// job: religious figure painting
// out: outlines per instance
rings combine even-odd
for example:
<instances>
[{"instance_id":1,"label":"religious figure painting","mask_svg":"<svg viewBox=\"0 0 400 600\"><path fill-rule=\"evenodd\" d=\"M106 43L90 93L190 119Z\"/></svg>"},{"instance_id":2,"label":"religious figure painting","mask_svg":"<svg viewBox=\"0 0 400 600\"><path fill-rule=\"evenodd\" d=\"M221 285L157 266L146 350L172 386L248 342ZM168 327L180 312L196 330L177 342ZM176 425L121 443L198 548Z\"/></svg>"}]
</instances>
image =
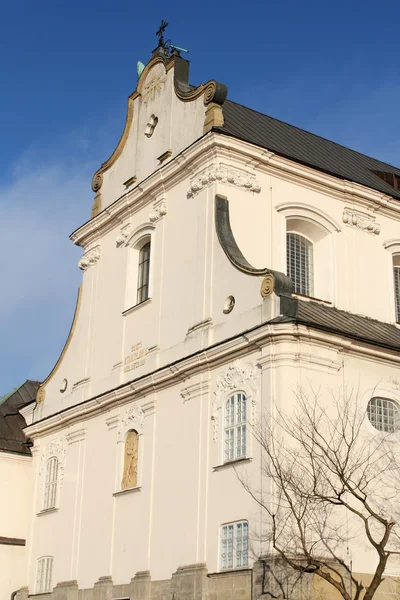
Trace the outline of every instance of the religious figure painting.
<instances>
[{"instance_id":1,"label":"religious figure painting","mask_svg":"<svg viewBox=\"0 0 400 600\"><path fill-rule=\"evenodd\" d=\"M134 430L132 430L127 433L125 441L124 466L121 488L122 490L137 486L138 458L138 450L139 442L138 433Z\"/></svg>"}]
</instances>

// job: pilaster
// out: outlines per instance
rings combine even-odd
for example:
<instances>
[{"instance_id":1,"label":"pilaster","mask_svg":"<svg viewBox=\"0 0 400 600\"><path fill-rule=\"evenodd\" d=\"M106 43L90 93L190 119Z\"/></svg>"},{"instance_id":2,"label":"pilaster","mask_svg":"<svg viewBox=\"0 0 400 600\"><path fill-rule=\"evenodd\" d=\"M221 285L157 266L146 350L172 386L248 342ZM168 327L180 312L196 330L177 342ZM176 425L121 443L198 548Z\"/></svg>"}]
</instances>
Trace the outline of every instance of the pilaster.
<instances>
[{"instance_id":1,"label":"pilaster","mask_svg":"<svg viewBox=\"0 0 400 600\"><path fill-rule=\"evenodd\" d=\"M98 580L94 585L93 596L93 600L111 600L113 596L113 582L111 576L101 576Z\"/></svg>"}]
</instances>

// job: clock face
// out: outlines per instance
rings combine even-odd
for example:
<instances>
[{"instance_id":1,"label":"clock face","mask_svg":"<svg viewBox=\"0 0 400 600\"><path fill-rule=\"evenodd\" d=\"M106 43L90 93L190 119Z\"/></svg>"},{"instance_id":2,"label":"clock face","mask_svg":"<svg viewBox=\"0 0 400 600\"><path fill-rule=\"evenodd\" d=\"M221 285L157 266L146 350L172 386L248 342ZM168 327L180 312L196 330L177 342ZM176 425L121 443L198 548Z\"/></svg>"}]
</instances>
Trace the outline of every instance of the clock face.
<instances>
[{"instance_id":1,"label":"clock face","mask_svg":"<svg viewBox=\"0 0 400 600\"><path fill-rule=\"evenodd\" d=\"M66 378L65 377L62 381L60 388L60 392L63 393L66 391L68 384L68 382Z\"/></svg>"}]
</instances>

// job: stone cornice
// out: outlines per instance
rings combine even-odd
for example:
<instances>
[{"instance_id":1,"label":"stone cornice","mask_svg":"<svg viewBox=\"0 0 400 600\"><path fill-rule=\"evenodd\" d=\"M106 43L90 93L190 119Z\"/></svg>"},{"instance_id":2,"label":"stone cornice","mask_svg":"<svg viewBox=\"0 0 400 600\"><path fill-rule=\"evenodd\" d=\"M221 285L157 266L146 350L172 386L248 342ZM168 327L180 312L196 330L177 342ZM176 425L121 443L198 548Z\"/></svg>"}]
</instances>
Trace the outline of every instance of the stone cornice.
<instances>
[{"instance_id":1,"label":"stone cornice","mask_svg":"<svg viewBox=\"0 0 400 600\"><path fill-rule=\"evenodd\" d=\"M246 142L215 132L211 132L187 148L132 189L125 193L100 213L71 234L71 241L85 248L96 241L108 230L123 222L126 218L147 204L154 202L186 177L194 178L206 168L216 168L219 160L229 161L233 166L257 173L266 173L337 198L346 203L381 214L385 214L400 221L400 202L390 196L353 182L341 179L285 158Z\"/></svg>"},{"instance_id":2,"label":"stone cornice","mask_svg":"<svg viewBox=\"0 0 400 600\"><path fill-rule=\"evenodd\" d=\"M249 353L259 351L271 341L277 342L318 344L366 359L392 364L398 368L400 364L400 353L375 347L334 334L310 328L304 325L285 323L266 324L258 326L233 338L217 344L188 357L180 359L172 365L168 365L82 403L65 409L23 429L27 436L33 439L58 430L92 417L107 410L123 405L176 384L192 376L214 368L241 357L248 357ZM282 360L286 360L288 351L286 346L282 351ZM335 360L329 368L338 368L338 364ZM278 360L279 349L277 346L274 361ZM324 358L321 366L328 367ZM314 363L318 361L316 356Z\"/></svg>"}]
</instances>

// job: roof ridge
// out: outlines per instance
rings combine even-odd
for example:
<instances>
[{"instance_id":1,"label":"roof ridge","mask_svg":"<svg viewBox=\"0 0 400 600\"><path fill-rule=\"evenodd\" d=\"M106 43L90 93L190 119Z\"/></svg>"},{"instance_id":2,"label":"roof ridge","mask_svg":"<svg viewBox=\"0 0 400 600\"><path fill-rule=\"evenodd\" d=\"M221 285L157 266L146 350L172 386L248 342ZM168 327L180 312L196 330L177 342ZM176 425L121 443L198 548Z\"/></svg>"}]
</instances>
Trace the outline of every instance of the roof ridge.
<instances>
[{"instance_id":1,"label":"roof ridge","mask_svg":"<svg viewBox=\"0 0 400 600\"><path fill-rule=\"evenodd\" d=\"M350 151L368 159L373 160L392 169L394 169L400 173L400 168L381 160L344 145L322 136L297 126L282 120L261 112L252 108L239 103L232 100L227 99L223 104L229 103L234 104L244 109L268 118L302 132L344 149ZM370 172L374 174L372 170Z\"/></svg>"}]
</instances>

